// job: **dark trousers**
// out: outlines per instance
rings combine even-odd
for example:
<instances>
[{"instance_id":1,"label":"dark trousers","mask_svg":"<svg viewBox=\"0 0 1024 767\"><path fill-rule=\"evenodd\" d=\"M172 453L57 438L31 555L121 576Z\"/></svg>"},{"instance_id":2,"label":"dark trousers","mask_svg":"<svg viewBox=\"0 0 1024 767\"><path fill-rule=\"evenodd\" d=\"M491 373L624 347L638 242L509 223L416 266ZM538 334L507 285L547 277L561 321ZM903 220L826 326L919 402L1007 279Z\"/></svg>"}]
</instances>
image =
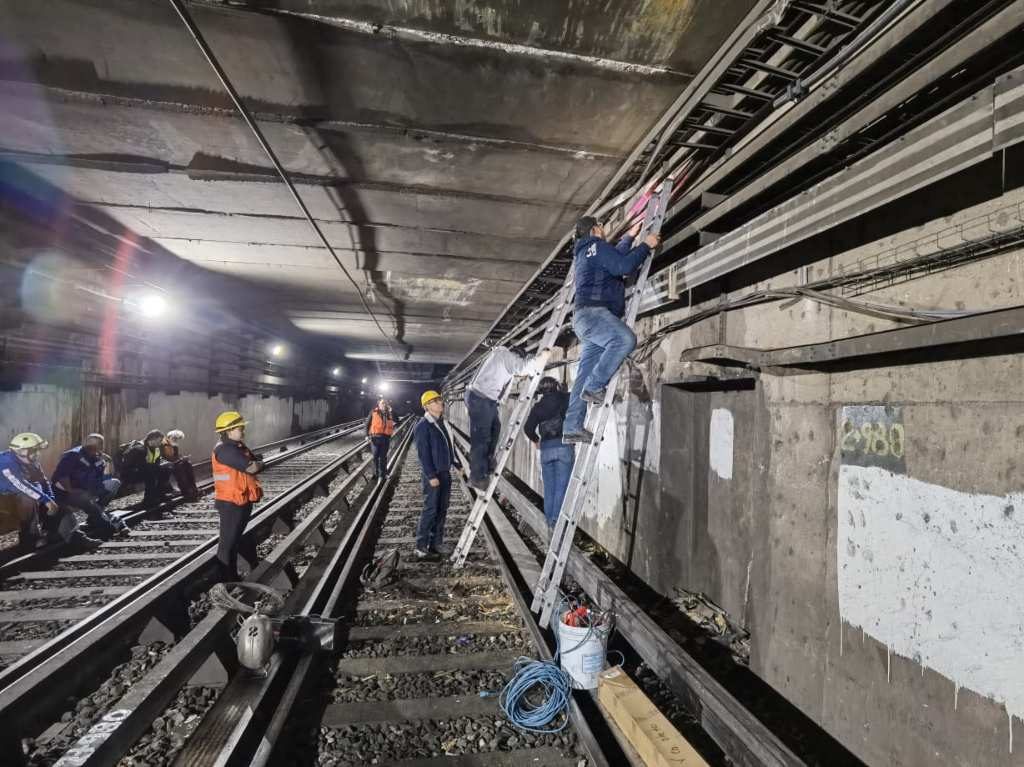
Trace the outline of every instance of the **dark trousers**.
<instances>
[{"instance_id":1,"label":"dark trousers","mask_svg":"<svg viewBox=\"0 0 1024 767\"><path fill-rule=\"evenodd\" d=\"M171 466L164 462L159 463L146 463L143 469L143 475L145 484L144 503L155 503L158 499L160 491L169 489L169 483L171 472Z\"/></svg>"},{"instance_id":2,"label":"dark trousers","mask_svg":"<svg viewBox=\"0 0 1024 767\"><path fill-rule=\"evenodd\" d=\"M255 566L257 555L255 540L243 541L243 533L252 513L252 504L236 505L218 499L214 504L219 516L219 539L217 555L223 581L239 581L237 566L239 553L249 562L251 566Z\"/></svg>"},{"instance_id":3,"label":"dark trousers","mask_svg":"<svg viewBox=\"0 0 1024 767\"><path fill-rule=\"evenodd\" d=\"M451 474L443 471L438 477L440 484L436 487L432 487L425 476L422 481L422 486L424 497L424 505L418 525L416 541L416 548L422 551L426 551L430 548L437 548L442 544L445 520L447 514L452 483Z\"/></svg>"},{"instance_id":4,"label":"dark trousers","mask_svg":"<svg viewBox=\"0 0 1024 767\"><path fill-rule=\"evenodd\" d=\"M173 473L179 490L185 498L195 498L198 494L198 489L195 480L193 468L189 460L179 459L173 463Z\"/></svg>"},{"instance_id":5,"label":"dark trousers","mask_svg":"<svg viewBox=\"0 0 1024 767\"><path fill-rule=\"evenodd\" d=\"M384 477L387 473L387 459L390 441L390 437L382 435L370 436L373 457L374 461L374 474L378 477Z\"/></svg>"},{"instance_id":6,"label":"dark trousers","mask_svg":"<svg viewBox=\"0 0 1024 767\"><path fill-rule=\"evenodd\" d=\"M554 440L549 440L541 443L540 454L544 491L544 514L549 527L555 527L571 477L575 455L574 445L566 445Z\"/></svg>"},{"instance_id":7,"label":"dark trousers","mask_svg":"<svg viewBox=\"0 0 1024 767\"><path fill-rule=\"evenodd\" d=\"M494 456L500 439L501 426L497 402L481 396L470 390L466 390L465 399L470 421L470 470L472 479L479 480L486 478L495 468Z\"/></svg>"},{"instance_id":8,"label":"dark trousers","mask_svg":"<svg viewBox=\"0 0 1024 767\"><path fill-rule=\"evenodd\" d=\"M110 495L105 495L98 498L86 491L78 489L73 489L69 491L58 493L57 500L63 512L70 513L72 509L79 509L87 515L87 524L90 530L102 537L108 537L125 526L124 522L111 516L104 508L105 503L109 501Z\"/></svg>"}]
</instances>

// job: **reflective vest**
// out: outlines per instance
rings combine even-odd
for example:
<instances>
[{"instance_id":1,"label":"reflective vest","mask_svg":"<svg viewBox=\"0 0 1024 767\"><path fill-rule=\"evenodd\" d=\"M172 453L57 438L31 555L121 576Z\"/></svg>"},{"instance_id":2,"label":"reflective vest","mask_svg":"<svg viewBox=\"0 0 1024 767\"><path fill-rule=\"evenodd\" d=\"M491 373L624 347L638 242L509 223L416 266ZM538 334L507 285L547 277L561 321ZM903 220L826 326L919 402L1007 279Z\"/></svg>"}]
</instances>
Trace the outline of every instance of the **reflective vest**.
<instances>
[{"instance_id":1,"label":"reflective vest","mask_svg":"<svg viewBox=\"0 0 1024 767\"><path fill-rule=\"evenodd\" d=\"M374 409L371 414L371 423L369 433L372 436L392 436L395 428L395 421L391 418L385 418L378 409Z\"/></svg>"},{"instance_id":2,"label":"reflective vest","mask_svg":"<svg viewBox=\"0 0 1024 767\"><path fill-rule=\"evenodd\" d=\"M152 448L147 444L145 445L146 453L146 462L150 464L154 464L159 462L161 455L161 450L160 446Z\"/></svg>"},{"instance_id":3,"label":"reflective vest","mask_svg":"<svg viewBox=\"0 0 1024 767\"><path fill-rule=\"evenodd\" d=\"M220 462L214 450L211 459L211 465L215 486L215 499L241 506L260 501L264 493L256 476L243 471L239 471ZM250 461L254 460L254 456L246 446L242 445L242 450Z\"/></svg>"}]
</instances>

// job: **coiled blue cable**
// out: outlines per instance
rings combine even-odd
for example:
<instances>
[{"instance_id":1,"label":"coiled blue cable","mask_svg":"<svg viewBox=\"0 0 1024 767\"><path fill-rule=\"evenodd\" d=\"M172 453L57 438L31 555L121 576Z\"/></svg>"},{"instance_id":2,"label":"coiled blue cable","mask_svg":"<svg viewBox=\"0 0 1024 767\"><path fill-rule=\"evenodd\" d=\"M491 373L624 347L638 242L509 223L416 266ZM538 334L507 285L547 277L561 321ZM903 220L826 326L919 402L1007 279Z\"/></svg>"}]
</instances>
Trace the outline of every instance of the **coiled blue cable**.
<instances>
[{"instance_id":1,"label":"coiled blue cable","mask_svg":"<svg viewBox=\"0 0 1024 767\"><path fill-rule=\"evenodd\" d=\"M567 710L572 689L570 677L554 662L540 661L521 656L516 662L514 674L499 695L499 704L507 719L519 729L540 734L561 732L568 723ZM530 703L531 694L538 703ZM555 722L561 715L561 722Z\"/></svg>"}]
</instances>

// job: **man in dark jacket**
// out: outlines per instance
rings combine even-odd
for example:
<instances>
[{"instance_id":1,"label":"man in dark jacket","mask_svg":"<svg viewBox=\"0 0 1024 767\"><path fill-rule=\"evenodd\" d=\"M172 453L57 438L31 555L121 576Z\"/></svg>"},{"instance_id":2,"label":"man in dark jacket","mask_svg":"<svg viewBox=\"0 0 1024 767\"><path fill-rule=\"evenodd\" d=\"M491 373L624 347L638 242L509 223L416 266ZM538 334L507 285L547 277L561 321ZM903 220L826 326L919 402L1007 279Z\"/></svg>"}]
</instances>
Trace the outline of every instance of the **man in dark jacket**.
<instances>
[{"instance_id":1,"label":"man in dark jacket","mask_svg":"<svg viewBox=\"0 0 1024 767\"><path fill-rule=\"evenodd\" d=\"M556 379L546 375L538 384L540 398L533 406L524 425L524 434L535 446L539 447L544 490L544 512L549 528L554 526L558 518L570 479L575 457L574 446L562 442L563 425L569 397Z\"/></svg>"},{"instance_id":2,"label":"man in dark jacket","mask_svg":"<svg viewBox=\"0 0 1024 767\"><path fill-rule=\"evenodd\" d=\"M107 512L105 508L120 487L120 482L110 476L110 466L107 457L103 454L104 440L103 435L95 433L87 436L82 445L67 450L62 456L51 477L51 481L57 502L63 509L78 509L86 513L89 530L103 539L128 535L128 528L120 518Z\"/></svg>"},{"instance_id":3,"label":"man in dark jacket","mask_svg":"<svg viewBox=\"0 0 1024 767\"><path fill-rule=\"evenodd\" d=\"M416 539L415 557L420 560L436 561L447 554L441 547L452 482L451 473L453 467L461 469L462 465L455 451L453 439L443 418L444 404L441 394L431 390L422 394L421 403L425 411L424 418L415 426L414 439L423 475L424 508L419 521Z\"/></svg>"},{"instance_id":4,"label":"man in dark jacket","mask_svg":"<svg viewBox=\"0 0 1024 767\"><path fill-rule=\"evenodd\" d=\"M636 335L622 320L625 310L625 278L638 271L660 239L654 235L648 235L640 245L632 247L633 235L625 235L614 248L604 240L604 230L593 217L585 216L577 222L574 254L576 292L573 328L582 345L578 367L564 423L563 442L591 442L593 435L584 428L587 403L603 404L607 385L624 360L636 347Z\"/></svg>"}]
</instances>

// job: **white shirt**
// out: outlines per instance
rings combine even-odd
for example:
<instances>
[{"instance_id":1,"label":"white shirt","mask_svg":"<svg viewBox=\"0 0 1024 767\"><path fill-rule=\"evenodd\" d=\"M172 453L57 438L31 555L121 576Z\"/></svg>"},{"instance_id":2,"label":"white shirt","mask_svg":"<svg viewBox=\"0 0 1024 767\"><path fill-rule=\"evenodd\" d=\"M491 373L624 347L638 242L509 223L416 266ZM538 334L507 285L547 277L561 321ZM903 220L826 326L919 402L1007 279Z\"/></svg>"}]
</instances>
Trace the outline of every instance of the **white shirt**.
<instances>
[{"instance_id":1,"label":"white shirt","mask_svg":"<svg viewBox=\"0 0 1024 767\"><path fill-rule=\"evenodd\" d=\"M474 392L488 399L496 401L500 398L503 389L512 377L523 372L530 363L529 359L521 358L505 346L498 346L493 348L481 365L469 386Z\"/></svg>"}]
</instances>

